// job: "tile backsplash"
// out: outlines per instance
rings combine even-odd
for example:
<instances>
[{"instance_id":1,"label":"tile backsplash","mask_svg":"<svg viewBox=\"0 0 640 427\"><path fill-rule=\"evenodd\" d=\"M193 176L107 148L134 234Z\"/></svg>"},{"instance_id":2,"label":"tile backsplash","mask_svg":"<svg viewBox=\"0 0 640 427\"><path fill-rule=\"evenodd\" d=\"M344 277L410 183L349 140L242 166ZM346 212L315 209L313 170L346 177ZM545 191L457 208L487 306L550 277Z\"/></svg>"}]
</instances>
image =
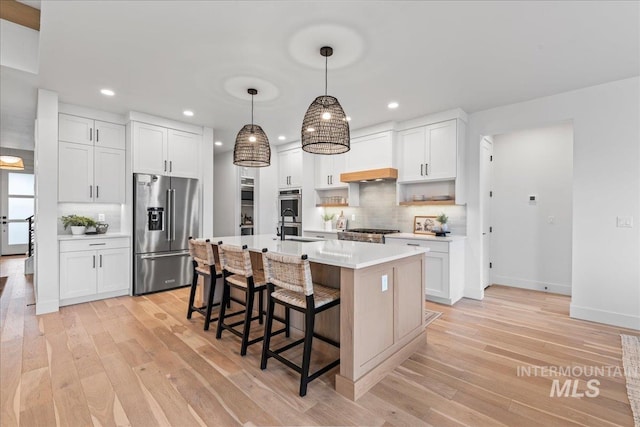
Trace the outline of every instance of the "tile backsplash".
<instances>
[{"instance_id":1,"label":"tile backsplash","mask_svg":"<svg viewBox=\"0 0 640 427\"><path fill-rule=\"evenodd\" d=\"M73 214L90 217L98 221L98 214L105 214L105 223L109 224L108 232L121 232L121 221L122 209L120 204L94 204L72 203L58 203L58 218L64 216ZM58 220L58 229L57 231L59 235L66 234L71 234L71 229L64 230L61 220Z\"/></svg>"},{"instance_id":2,"label":"tile backsplash","mask_svg":"<svg viewBox=\"0 0 640 427\"><path fill-rule=\"evenodd\" d=\"M396 182L390 182L360 183L360 207L326 208L327 214L335 213L337 217L342 210L348 221L348 228L393 228L398 229L402 232L413 232L414 216L425 215L437 215L444 212L449 218L449 228L452 234L459 235L466 235L466 206L462 205L405 206L396 206ZM351 220L353 213L356 217L356 221Z\"/></svg>"}]
</instances>

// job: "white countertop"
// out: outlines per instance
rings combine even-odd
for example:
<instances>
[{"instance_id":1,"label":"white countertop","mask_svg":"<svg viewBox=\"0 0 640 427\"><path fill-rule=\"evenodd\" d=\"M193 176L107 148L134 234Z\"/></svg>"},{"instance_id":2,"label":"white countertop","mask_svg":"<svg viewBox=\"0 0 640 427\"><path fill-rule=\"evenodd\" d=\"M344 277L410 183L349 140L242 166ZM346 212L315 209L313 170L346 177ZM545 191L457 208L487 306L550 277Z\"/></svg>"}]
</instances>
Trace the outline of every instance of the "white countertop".
<instances>
[{"instance_id":1,"label":"white countertop","mask_svg":"<svg viewBox=\"0 0 640 427\"><path fill-rule=\"evenodd\" d=\"M85 235L87 234L79 235L74 235L68 234L62 235L58 235L58 241L69 240L85 240L94 239L117 238L128 238L132 237L128 234L122 233L117 233L115 232L113 233L108 232L104 234L99 234Z\"/></svg>"},{"instance_id":2,"label":"white countertop","mask_svg":"<svg viewBox=\"0 0 640 427\"><path fill-rule=\"evenodd\" d=\"M334 229L330 230L320 229L303 229L303 231L313 233L332 233L336 234L340 231L344 231L342 230Z\"/></svg>"},{"instance_id":3,"label":"white countertop","mask_svg":"<svg viewBox=\"0 0 640 427\"><path fill-rule=\"evenodd\" d=\"M449 235L446 237L437 237L433 235L418 234L410 233L394 233L390 234L386 234L384 239L392 238L413 239L418 240L422 240L439 241L448 242L452 241L463 240L467 238L466 236L456 235Z\"/></svg>"},{"instance_id":4,"label":"white countertop","mask_svg":"<svg viewBox=\"0 0 640 427\"><path fill-rule=\"evenodd\" d=\"M220 242L239 246L246 245L250 250L261 251L264 247L273 252L299 256L306 254L311 262L355 269L359 269L427 252L428 248L411 246L389 245L361 242L334 240L327 240L311 242L282 241L272 235L251 235L247 236L227 236L210 238L210 242Z\"/></svg>"}]
</instances>

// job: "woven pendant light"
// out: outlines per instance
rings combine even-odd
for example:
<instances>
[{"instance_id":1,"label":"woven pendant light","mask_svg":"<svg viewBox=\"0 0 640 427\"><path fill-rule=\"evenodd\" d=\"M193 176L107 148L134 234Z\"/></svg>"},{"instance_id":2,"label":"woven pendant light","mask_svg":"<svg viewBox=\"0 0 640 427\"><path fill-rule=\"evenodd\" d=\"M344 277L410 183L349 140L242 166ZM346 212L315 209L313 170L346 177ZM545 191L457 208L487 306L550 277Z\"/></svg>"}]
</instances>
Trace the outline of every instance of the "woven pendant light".
<instances>
[{"instance_id":1,"label":"woven pendant light","mask_svg":"<svg viewBox=\"0 0 640 427\"><path fill-rule=\"evenodd\" d=\"M247 91L251 96L251 124L244 125L237 135L234 148L234 158L233 162L235 165L249 167L265 167L270 165L271 151L267 135L260 126L253 123L253 96L259 92L255 89L251 88Z\"/></svg>"},{"instance_id":2,"label":"woven pendant light","mask_svg":"<svg viewBox=\"0 0 640 427\"><path fill-rule=\"evenodd\" d=\"M350 137L349 124L346 115L339 102L335 97L327 95L327 71L328 57L333 54L333 48L326 46L320 49L321 55L325 57L325 94L316 98L309 107L304 117L301 132L302 149L308 153L329 155L344 153L350 150Z\"/></svg>"}]
</instances>

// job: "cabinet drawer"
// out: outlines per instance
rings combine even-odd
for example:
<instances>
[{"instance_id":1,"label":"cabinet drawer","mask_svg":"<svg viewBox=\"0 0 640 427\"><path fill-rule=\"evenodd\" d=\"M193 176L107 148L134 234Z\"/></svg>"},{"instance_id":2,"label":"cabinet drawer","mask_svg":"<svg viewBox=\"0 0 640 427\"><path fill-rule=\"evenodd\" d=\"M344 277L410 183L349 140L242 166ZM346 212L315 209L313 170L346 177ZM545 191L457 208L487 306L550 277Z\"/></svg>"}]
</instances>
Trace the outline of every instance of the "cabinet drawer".
<instances>
[{"instance_id":1,"label":"cabinet drawer","mask_svg":"<svg viewBox=\"0 0 640 427\"><path fill-rule=\"evenodd\" d=\"M129 239L125 237L121 238L93 239L86 239L75 241L60 241L60 252L86 251L87 250L113 249L118 248L127 248L130 246Z\"/></svg>"},{"instance_id":2,"label":"cabinet drawer","mask_svg":"<svg viewBox=\"0 0 640 427\"><path fill-rule=\"evenodd\" d=\"M448 242L434 241L425 240L419 239L414 239L392 238L387 237L384 241L388 244L395 244L415 246L419 246L429 248L431 252L449 253L449 246Z\"/></svg>"}]
</instances>

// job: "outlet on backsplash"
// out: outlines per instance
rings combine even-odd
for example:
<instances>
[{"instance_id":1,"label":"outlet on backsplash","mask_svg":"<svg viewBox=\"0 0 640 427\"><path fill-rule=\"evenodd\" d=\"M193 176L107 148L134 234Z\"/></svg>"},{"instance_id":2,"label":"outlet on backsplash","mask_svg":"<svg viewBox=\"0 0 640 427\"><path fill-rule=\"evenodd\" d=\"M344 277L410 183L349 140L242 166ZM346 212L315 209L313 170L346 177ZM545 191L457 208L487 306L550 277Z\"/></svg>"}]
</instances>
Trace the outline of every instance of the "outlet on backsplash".
<instances>
[{"instance_id":1,"label":"outlet on backsplash","mask_svg":"<svg viewBox=\"0 0 640 427\"><path fill-rule=\"evenodd\" d=\"M105 214L99 213L98 216L98 221L100 222L104 222L105 220Z\"/></svg>"}]
</instances>

